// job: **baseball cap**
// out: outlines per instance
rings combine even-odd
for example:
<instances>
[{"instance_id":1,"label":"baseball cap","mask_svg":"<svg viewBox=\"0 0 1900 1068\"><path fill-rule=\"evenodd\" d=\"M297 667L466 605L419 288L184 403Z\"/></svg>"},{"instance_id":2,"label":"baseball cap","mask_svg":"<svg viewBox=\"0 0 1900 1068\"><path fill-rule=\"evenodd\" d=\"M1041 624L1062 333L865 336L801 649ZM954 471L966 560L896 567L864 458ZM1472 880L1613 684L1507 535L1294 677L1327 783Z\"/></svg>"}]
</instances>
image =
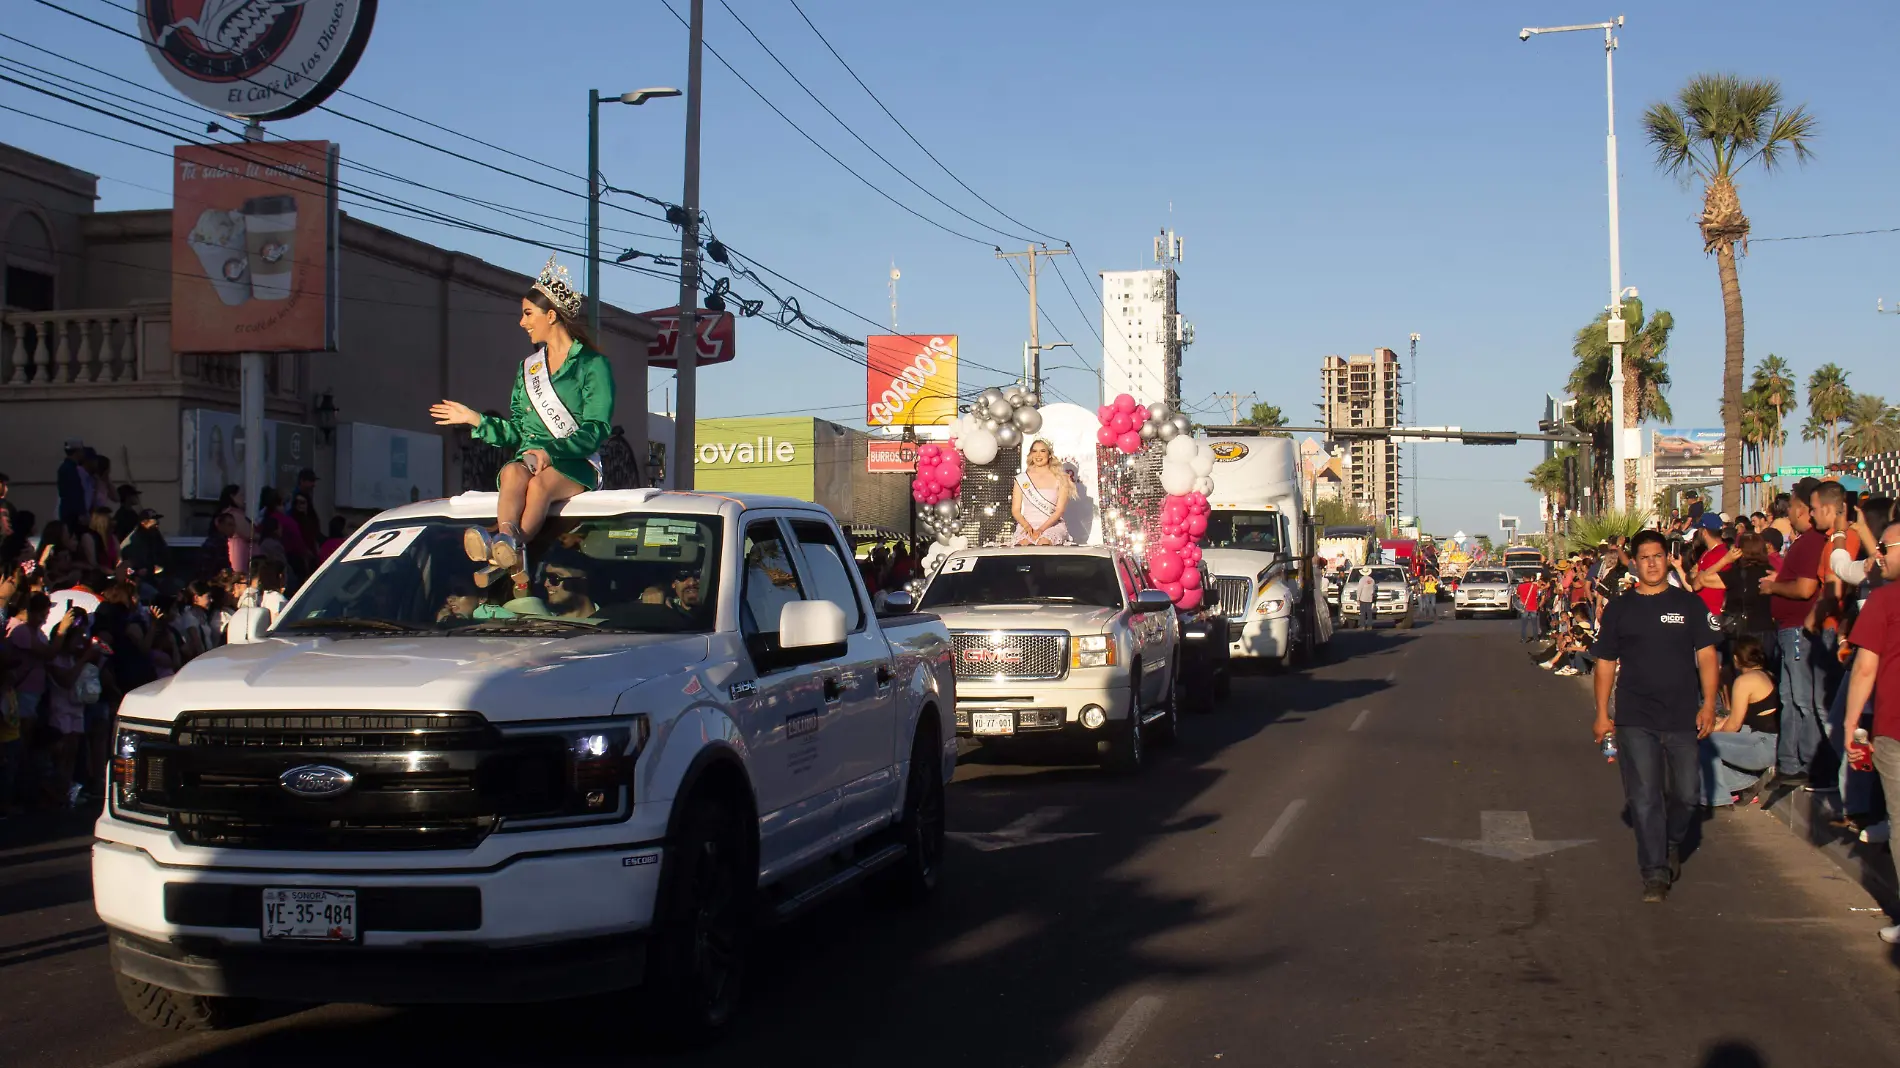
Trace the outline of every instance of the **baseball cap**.
<instances>
[{"instance_id":1,"label":"baseball cap","mask_svg":"<svg viewBox=\"0 0 1900 1068\"><path fill-rule=\"evenodd\" d=\"M80 438L68 438L64 443L64 451L69 452L78 450L82 450L86 448L84 441Z\"/></svg>"},{"instance_id":2,"label":"baseball cap","mask_svg":"<svg viewBox=\"0 0 1900 1068\"><path fill-rule=\"evenodd\" d=\"M163 519L162 514L152 509L147 509L141 509L138 514L140 521Z\"/></svg>"},{"instance_id":3,"label":"baseball cap","mask_svg":"<svg viewBox=\"0 0 1900 1068\"><path fill-rule=\"evenodd\" d=\"M1712 532L1720 532L1725 524L1721 516L1715 513L1706 512L1697 520L1697 525Z\"/></svg>"}]
</instances>

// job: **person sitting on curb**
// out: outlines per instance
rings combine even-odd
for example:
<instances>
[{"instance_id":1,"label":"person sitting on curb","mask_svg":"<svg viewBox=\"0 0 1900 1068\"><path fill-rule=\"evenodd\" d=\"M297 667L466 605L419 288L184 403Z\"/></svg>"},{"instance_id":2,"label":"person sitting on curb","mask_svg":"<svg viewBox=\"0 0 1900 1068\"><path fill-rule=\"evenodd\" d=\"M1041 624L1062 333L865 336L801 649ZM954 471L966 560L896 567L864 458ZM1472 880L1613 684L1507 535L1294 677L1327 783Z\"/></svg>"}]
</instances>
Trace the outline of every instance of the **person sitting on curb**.
<instances>
[{"instance_id":1,"label":"person sitting on curb","mask_svg":"<svg viewBox=\"0 0 1900 1068\"><path fill-rule=\"evenodd\" d=\"M1769 657L1760 638L1745 633L1734 640L1733 657L1737 674L1730 690L1729 711L1701 741L1704 805L1721 808L1738 803L1738 793L1758 785L1766 772L1774 766L1780 718L1780 695L1774 678L1764 669Z\"/></svg>"}]
</instances>

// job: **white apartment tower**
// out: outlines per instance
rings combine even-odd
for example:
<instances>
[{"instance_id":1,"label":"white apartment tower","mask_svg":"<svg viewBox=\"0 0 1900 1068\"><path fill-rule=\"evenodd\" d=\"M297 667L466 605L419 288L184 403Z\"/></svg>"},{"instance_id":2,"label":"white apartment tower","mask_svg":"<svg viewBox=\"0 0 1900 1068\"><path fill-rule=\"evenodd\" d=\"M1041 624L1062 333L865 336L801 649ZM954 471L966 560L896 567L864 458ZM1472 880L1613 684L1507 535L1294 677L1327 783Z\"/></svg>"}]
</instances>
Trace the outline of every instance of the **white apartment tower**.
<instances>
[{"instance_id":1,"label":"white apartment tower","mask_svg":"<svg viewBox=\"0 0 1900 1068\"><path fill-rule=\"evenodd\" d=\"M1155 239L1155 269L1102 272L1104 321L1103 402L1125 392L1144 405L1163 400L1177 410L1180 405L1180 368L1184 348L1193 341L1192 326L1186 323L1177 306L1178 275L1171 265L1181 260L1182 239L1167 230Z\"/></svg>"},{"instance_id":2,"label":"white apartment tower","mask_svg":"<svg viewBox=\"0 0 1900 1068\"><path fill-rule=\"evenodd\" d=\"M1376 347L1370 355L1327 355L1322 362L1322 410L1327 428L1392 427L1405 423L1401 394L1401 363L1393 349ZM1395 516L1401 511L1400 446L1390 441L1353 438L1338 438L1345 452L1345 495L1373 516Z\"/></svg>"}]
</instances>

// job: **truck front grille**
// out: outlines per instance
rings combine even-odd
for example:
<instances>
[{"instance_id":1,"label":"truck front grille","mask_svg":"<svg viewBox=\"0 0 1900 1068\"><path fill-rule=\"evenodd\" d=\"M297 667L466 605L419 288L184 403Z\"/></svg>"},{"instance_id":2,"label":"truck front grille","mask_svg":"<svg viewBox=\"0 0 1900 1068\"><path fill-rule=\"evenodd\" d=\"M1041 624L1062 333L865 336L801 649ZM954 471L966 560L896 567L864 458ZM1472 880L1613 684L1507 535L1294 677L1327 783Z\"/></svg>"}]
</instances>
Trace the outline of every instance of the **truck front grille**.
<instances>
[{"instance_id":1,"label":"truck front grille","mask_svg":"<svg viewBox=\"0 0 1900 1068\"><path fill-rule=\"evenodd\" d=\"M137 756L138 814L163 818L185 844L220 848L321 851L465 849L474 847L508 819L560 815L570 791L566 745L558 736L505 738L479 714L289 712L285 713L197 713L181 717L168 740L143 743ZM282 783L285 772L308 764L340 769L354 777L347 788L327 798L295 795Z\"/></svg>"},{"instance_id":2,"label":"truck front grille","mask_svg":"<svg viewBox=\"0 0 1900 1068\"><path fill-rule=\"evenodd\" d=\"M972 631L953 633L957 677L975 679L1056 679L1065 675L1069 665L1069 635L1062 632Z\"/></svg>"},{"instance_id":3,"label":"truck front grille","mask_svg":"<svg viewBox=\"0 0 1900 1068\"><path fill-rule=\"evenodd\" d=\"M1249 609L1252 591L1252 581L1245 577L1217 576L1216 581L1222 614L1230 619L1244 618Z\"/></svg>"}]
</instances>

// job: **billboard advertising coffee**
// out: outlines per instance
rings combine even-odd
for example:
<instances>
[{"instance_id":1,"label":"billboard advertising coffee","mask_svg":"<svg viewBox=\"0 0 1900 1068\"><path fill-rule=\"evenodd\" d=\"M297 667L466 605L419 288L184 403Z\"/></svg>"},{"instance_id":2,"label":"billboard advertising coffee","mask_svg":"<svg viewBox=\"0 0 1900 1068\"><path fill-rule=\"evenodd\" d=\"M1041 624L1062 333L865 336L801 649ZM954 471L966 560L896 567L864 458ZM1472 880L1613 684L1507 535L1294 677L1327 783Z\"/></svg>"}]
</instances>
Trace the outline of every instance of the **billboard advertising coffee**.
<instances>
[{"instance_id":1,"label":"billboard advertising coffee","mask_svg":"<svg viewBox=\"0 0 1900 1068\"><path fill-rule=\"evenodd\" d=\"M140 0L139 30L155 65L173 89L195 103L221 113L260 121L288 118L316 107L348 78L367 43L376 13L376 0Z\"/></svg>"},{"instance_id":2,"label":"billboard advertising coffee","mask_svg":"<svg viewBox=\"0 0 1900 1068\"><path fill-rule=\"evenodd\" d=\"M241 144L180 146L174 149L172 341L175 351L206 353L326 351L336 348L337 243L336 146L329 142L249 142Z\"/></svg>"}]
</instances>

